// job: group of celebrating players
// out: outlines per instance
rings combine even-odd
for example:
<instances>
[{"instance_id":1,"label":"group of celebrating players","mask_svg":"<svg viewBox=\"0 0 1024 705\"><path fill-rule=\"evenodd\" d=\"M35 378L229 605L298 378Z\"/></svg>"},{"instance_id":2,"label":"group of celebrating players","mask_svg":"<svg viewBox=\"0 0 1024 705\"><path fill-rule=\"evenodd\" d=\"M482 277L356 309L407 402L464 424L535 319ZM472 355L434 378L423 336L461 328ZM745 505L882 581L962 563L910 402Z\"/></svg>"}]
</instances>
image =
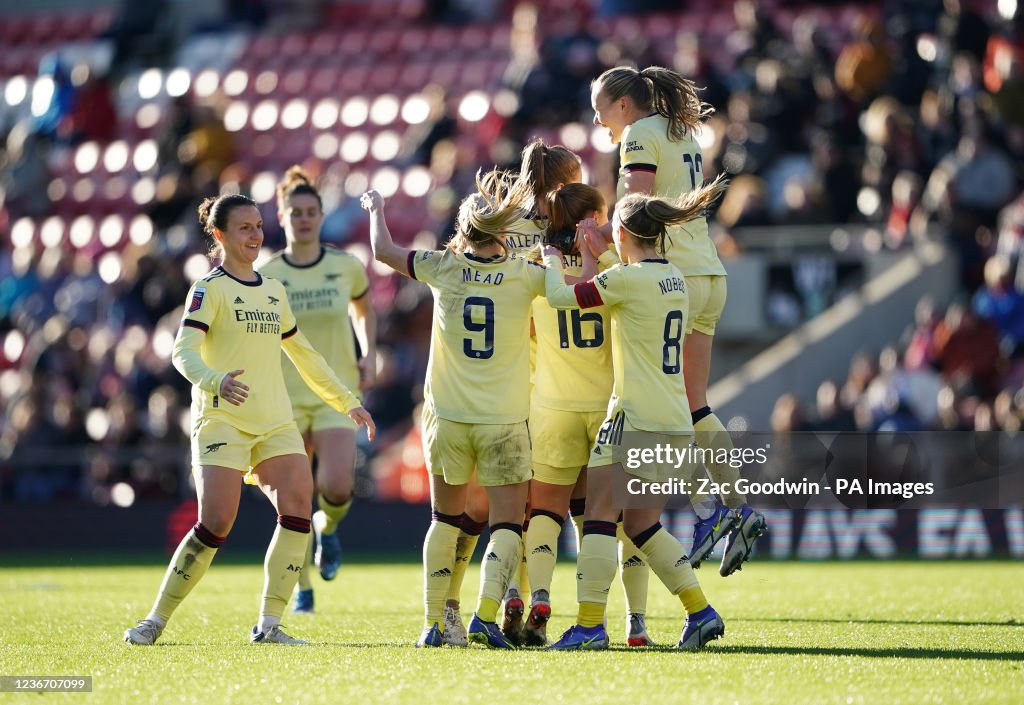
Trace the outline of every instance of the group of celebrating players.
<instances>
[{"instance_id":1,"label":"group of celebrating players","mask_svg":"<svg viewBox=\"0 0 1024 705\"><path fill-rule=\"evenodd\" d=\"M690 552L659 524L663 505L619 506L615 490L619 472L650 481L692 477L704 467L649 464L633 470L622 465L625 446L732 449L728 433L706 402L712 339L726 300L726 274L708 234L704 212L727 187L720 177L705 185L701 153L695 134L712 108L701 101L693 83L667 68L607 70L592 83L593 120L620 146L621 169L612 220L599 190L582 183L581 159L565 147L534 141L524 148L520 172L478 174L477 191L462 200L453 238L443 250L411 250L394 244L385 222L383 198L374 190L362 195L375 259L430 286L434 299L431 348L424 392L423 443L431 486L432 519L423 546L425 626L416 646L481 644L493 648L548 645L552 579L563 522L571 514L578 540L577 620L549 649L607 649L606 600L619 565L626 594L628 645L651 645L645 622L649 569L680 599L687 616L677 647L692 651L725 634L723 621L704 596L693 570L726 537L720 573L727 576L742 566L766 521L739 493L690 499L698 519ZM349 510L357 424L375 429L355 390L372 380L375 328L365 271L354 257L319 244L322 205L316 188L298 167L289 170L277 193L288 247L256 271L263 236L259 211L250 199L234 194L206 200L199 213L220 265L192 287L174 350L174 366L193 383L192 463L199 501L199 519L173 556L151 613L123 636L129 644L154 644L176 607L203 575L234 522L242 481L258 485L278 510L278 524L267 552L262 607L252 642L305 643L283 632L279 621L298 582L294 611L313 611L313 591L304 567L315 533L316 563L324 579L333 579L341 560L335 528ZM460 613L462 579L484 527L489 527L478 600L467 628ZM738 469L710 461L705 469L718 486L734 487ZM317 512L310 517L314 490L309 456L317 456ZM364 357L358 365L348 321L351 317Z\"/></svg>"}]
</instances>

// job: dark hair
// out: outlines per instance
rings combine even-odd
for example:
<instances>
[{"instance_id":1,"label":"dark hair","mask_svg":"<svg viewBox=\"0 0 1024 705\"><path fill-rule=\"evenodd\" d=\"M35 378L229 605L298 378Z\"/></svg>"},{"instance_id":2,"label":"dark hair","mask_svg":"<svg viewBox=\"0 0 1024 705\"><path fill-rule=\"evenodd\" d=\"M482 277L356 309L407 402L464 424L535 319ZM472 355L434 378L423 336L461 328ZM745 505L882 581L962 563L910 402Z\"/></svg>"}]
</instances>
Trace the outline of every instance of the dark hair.
<instances>
[{"instance_id":1,"label":"dark hair","mask_svg":"<svg viewBox=\"0 0 1024 705\"><path fill-rule=\"evenodd\" d=\"M288 199L293 196L305 194L315 197L322 210L323 206L321 197L311 178L301 166L294 165L287 170L277 187L277 197L278 209L282 210L286 207Z\"/></svg>"},{"instance_id":2,"label":"dark hair","mask_svg":"<svg viewBox=\"0 0 1024 705\"><path fill-rule=\"evenodd\" d=\"M656 113L668 119L668 138L674 141L682 140L689 131L699 131L701 121L713 113L714 109L697 96L699 88L691 81L674 71L662 67L653 66L640 70L630 67L615 67L604 72L591 83L612 102L628 96L642 112Z\"/></svg>"},{"instance_id":3,"label":"dark hair","mask_svg":"<svg viewBox=\"0 0 1024 705\"><path fill-rule=\"evenodd\" d=\"M580 183L568 183L547 194L546 203L548 214L548 222L543 239L544 244L554 246L567 255L579 253L576 243L576 225L588 213L595 210L600 211L606 207L605 201L600 191L592 186Z\"/></svg>"},{"instance_id":4,"label":"dark hair","mask_svg":"<svg viewBox=\"0 0 1024 705\"><path fill-rule=\"evenodd\" d=\"M547 145L541 138L536 138L526 145L522 152L522 161L519 178L533 196L534 207L544 202L548 193L560 183L571 183L582 170L580 157L563 145Z\"/></svg>"},{"instance_id":5,"label":"dark hair","mask_svg":"<svg viewBox=\"0 0 1024 705\"><path fill-rule=\"evenodd\" d=\"M721 174L712 182L685 194L675 201L643 194L628 194L616 204L615 215L619 223L635 240L648 245L653 244L657 252L664 254L667 235L668 226L681 224L703 216L704 212L727 188L727 182Z\"/></svg>"},{"instance_id":6,"label":"dark hair","mask_svg":"<svg viewBox=\"0 0 1024 705\"><path fill-rule=\"evenodd\" d=\"M238 207L245 206L257 207L256 203L249 197L239 194L227 194L217 197L207 197L198 207L198 217L204 233L208 236L211 242L209 254L213 259L220 256L220 246L214 235L214 230L226 230L230 212Z\"/></svg>"}]
</instances>

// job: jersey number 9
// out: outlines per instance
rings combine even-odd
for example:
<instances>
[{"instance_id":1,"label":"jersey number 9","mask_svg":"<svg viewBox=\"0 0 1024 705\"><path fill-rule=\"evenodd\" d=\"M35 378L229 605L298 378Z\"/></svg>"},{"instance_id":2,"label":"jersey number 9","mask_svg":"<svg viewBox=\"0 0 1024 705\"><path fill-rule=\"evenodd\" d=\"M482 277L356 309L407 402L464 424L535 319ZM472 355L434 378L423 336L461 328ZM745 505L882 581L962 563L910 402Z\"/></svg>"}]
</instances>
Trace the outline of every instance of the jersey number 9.
<instances>
[{"instance_id":1,"label":"jersey number 9","mask_svg":"<svg viewBox=\"0 0 1024 705\"><path fill-rule=\"evenodd\" d=\"M464 305L464 327L468 332L483 333L483 348L478 348L474 345L479 339L475 340L468 337L463 339L463 351L466 356L475 359L490 359L494 353L494 303L490 298L473 296L466 298ZM478 320L482 317L482 321Z\"/></svg>"}]
</instances>

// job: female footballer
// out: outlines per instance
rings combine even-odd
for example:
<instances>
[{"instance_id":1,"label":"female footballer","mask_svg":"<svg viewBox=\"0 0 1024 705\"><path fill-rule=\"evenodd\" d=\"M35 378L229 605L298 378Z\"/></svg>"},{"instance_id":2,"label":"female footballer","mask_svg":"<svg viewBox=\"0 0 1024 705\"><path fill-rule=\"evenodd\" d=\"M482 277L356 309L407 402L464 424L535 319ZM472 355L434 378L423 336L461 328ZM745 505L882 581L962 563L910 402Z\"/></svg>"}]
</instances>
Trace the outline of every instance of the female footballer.
<instances>
[{"instance_id":1,"label":"female footballer","mask_svg":"<svg viewBox=\"0 0 1024 705\"><path fill-rule=\"evenodd\" d=\"M262 219L254 201L239 194L206 199L199 208L200 223L213 242L212 254L222 263L190 288L187 307L174 344L173 364L192 384L192 416L191 454L199 505L199 519L175 551L151 613L123 635L126 642L151 646L159 637L175 609L201 579L234 524L244 475L261 488L277 509L277 525L265 558L262 605L258 621L249 638L254 643L303 644L280 629L281 617L305 559L310 529L312 475L302 439L294 422L282 372L280 351L284 350L306 382L325 401L360 425L367 424L371 440L376 430L371 417L299 331L283 284L253 270L264 240Z\"/></svg>"}]
</instances>

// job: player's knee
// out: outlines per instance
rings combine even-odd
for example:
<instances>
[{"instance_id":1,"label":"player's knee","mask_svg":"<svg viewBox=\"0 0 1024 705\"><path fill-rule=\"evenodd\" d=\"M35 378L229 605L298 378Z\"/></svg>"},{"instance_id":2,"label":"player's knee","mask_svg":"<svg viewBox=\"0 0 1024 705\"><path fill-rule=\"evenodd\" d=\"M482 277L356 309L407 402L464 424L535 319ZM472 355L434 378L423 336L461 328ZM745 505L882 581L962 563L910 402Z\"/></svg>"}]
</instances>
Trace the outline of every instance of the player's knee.
<instances>
[{"instance_id":1,"label":"player's knee","mask_svg":"<svg viewBox=\"0 0 1024 705\"><path fill-rule=\"evenodd\" d=\"M333 504L344 504L351 496L353 488L353 478L351 473L328 473L320 472L317 478L317 491Z\"/></svg>"},{"instance_id":2,"label":"player's knee","mask_svg":"<svg viewBox=\"0 0 1024 705\"><path fill-rule=\"evenodd\" d=\"M227 507L204 507L200 514L200 523L212 534L219 537L226 537L229 533L235 520L237 512L236 509Z\"/></svg>"}]
</instances>

